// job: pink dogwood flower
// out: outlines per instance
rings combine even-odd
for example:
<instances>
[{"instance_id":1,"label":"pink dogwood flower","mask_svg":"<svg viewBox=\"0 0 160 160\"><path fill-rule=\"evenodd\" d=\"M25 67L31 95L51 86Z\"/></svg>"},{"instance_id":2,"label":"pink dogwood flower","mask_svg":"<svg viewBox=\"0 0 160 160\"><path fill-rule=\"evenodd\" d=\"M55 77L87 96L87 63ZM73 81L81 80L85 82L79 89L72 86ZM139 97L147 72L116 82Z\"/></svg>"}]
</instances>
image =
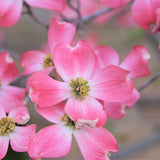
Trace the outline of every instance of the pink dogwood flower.
<instances>
[{"instance_id":1,"label":"pink dogwood flower","mask_svg":"<svg viewBox=\"0 0 160 160\"><path fill-rule=\"evenodd\" d=\"M31 50L33 51L28 51L23 54L21 58L21 65L25 70L23 74L28 74L36 71L40 71L43 70L48 73L54 68L52 58L52 54L51 54L55 46L59 43L60 43L64 42L69 44L72 40L74 36L75 32L75 26L69 23L64 22L60 22L56 19L53 19L50 25L48 33L48 40L50 51L49 53L41 51Z\"/></svg>"},{"instance_id":2,"label":"pink dogwood flower","mask_svg":"<svg viewBox=\"0 0 160 160\"><path fill-rule=\"evenodd\" d=\"M112 65L116 65L121 67L126 70L130 71L129 75L127 76L131 79L133 79L143 77L150 75L150 71L148 65L148 61L150 57L150 56L147 49L143 46L136 46L132 49L130 53L120 65L119 62L119 58L118 54L115 50L110 47L106 46L99 46L95 51L95 52L97 56L97 71L98 73L99 69L103 68L112 64ZM134 89L131 95L127 98L121 101L117 102L112 102L104 101L104 107L107 113L107 114L110 118L117 119L121 118L125 116L125 111L130 108L138 101L140 97L140 93L135 89Z\"/></svg>"},{"instance_id":3,"label":"pink dogwood flower","mask_svg":"<svg viewBox=\"0 0 160 160\"><path fill-rule=\"evenodd\" d=\"M72 135L74 136L77 142L84 159L89 160L109 160L109 156L111 152L118 152L117 143L115 139L111 133L104 128L100 127L101 128L92 128L86 125L82 126L79 128L77 128L74 122L64 111L64 103L60 103L55 106L49 107L50 108L45 108L37 107L37 110L39 113L41 115L49 121L56 124L42 129L36 134L32 137L29 143L28 152L31 158L34 159L38 159L46 157L47 158L52 158L64 156L70 151L72 140Z\"/></svg>"},{"instance_id":4,"label":"pink dogwood flower","mask_svg":"<svg viewBox=\"0 0 160 160\"><path fill-rule=\"evenodd\" d=\"M56 45L53 51L53 60L55 67L56 71L63 81L59 81L55 80L42 72L38 72L33 74L30 79L28 83L30 89L29 95L33 101L41 107L49 107L58 103L64 100L68 99L65 105L65 111L76 123L79 119L90 120L95 120L99 119L99 115L104 115L103 105L98 101L101 100L112 102L115 102L123 100L131 94L133 89L133 85L132 81L127 78L129 72L117 66L113 65L108 66L100 70L94 75L96 64L96 56L94 52L87 41L80 41L75 47L71 47L69 44L63 43Z\"/></svg>"},{"instance_id":5,"label":"pink dogwood flower","mask_svg":"<svg viewBox=\"0 0 160 160\"><path fill-rule=\"evenodd\" d=\"M12 109L6 116L5 110L0 105L0 147L1 145L0 154L0 159L3 159L5 156L7 152L9 144L9 140L12 149L17 152L26 152L28 149L28 144L30 139L35 133L36 126L35 125L23 126L17 126L17 124L18 124L22 125L27 123L30 117L26 107L23 106Z\"/></svg>"},{"instance_id":6,"label":"pink dogwood flower","mask_svg":"<svg viewBox=\"0 0 160 160\"><path fill-rule=\"evenodd\" d=\"M17 107L15 106L20 106L25 104L25 102L24 100L26 95L25 94L25 89L14 86L9 85L18 75L18 70L13 60L9 55L8 53L4 52L2 53L0 53L0 106L4 106L5 107L4 110L8 113L11 109Z\"/></svg>"},{"instance_id":7,"label":"pink dogwood flower","mask_svg":"<svg viewBox=\"0 0 160 160\"><path fill-rule=\"evenodd\" d=\"M160 31L160 1L158 0L135 0L132 6L132 14L133 18L138 25L142 28L146 30L149 30L151 24L155 24L155 28L154 26L152 33L157 33L155 32Z\"/></svg>"},{"instance_id":8,"label":"pink dogwood flower","mask_svg":"<svg viewBox=\"0 0 160 160\"><path fill-rule=\"evenodd\" d=\"M3 27L9 27L13 25L18 21L20 17L22 12L23 4L24 2L31 6L41 8L53 10L62 10L64 6L65 2L65 0L0 0L0 26Z\"/></svg>"},{"instance_id":9,"label":"pink dogwood flower","mask_svg":"<svg viewBox=\"0 0 160 160\"><path fill-rule=\"evenodd\" d=\"M116 8L121 7L125 5L132 0L101 0L102 4L103 3L107 6L111 8Z\"/></svg>"}]
</instances>

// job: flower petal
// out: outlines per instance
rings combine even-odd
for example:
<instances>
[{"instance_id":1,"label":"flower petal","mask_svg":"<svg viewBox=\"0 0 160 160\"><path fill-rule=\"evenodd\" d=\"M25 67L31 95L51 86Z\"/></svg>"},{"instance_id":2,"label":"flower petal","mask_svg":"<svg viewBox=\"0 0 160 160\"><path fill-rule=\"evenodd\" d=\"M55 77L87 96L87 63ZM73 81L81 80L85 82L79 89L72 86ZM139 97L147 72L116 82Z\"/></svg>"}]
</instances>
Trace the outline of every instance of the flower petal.
<instances>
[{"instance_id":1,"label":"flower petal","mask_svg":"<svg viewBox=\"0 0 160 160\"><path fill-rule=\"evenodd\" d=\"M26 102L24 100L26 96L25 93L25 89L13 86L3 85L0 91L0 104L4 109L7 113L12 109L17 107L20 106L24 106L24 105Z\"/></svg>"},{"instance_id":2,"label":"flower petal","mask_svg":"<svg viewBox=\"0 0 160 160\"><path fill-rule=\"evenodd\" d=\"M33 136L29 143L28 152L31 158L36 159L42 158L44 157L48 158L55 157L60 157L65 155L70 151L72 139L72 132L64 127L60 125L54 125L44 128L37 133L37 134Z\"/></svg>"},{"instance_id":3,"label":"flower petal","mask_svg":"<svg viewBox=\"0 0 160 160\"><path fill-rule=\"evenodd\" d=\"M74 25L70 23L64 22L60 22L56 19L52 19L52 21L49 28L48 36L48 40L51 51L51 54L54 48L58 43L62 43L63 42L69 44L72 40L75 34L76 29Z\"/></svg>"},{"instance_id":4,"label":"flower petal","mask_svg":"<svg viewBox=\"0 0 160 160\"><path fill-rule=\"evenodd\" d=\"M100 46L96 48L95 52L97 56L97 67L99 68L103 68L107 66L108 65L113 65L111 64L115 65L119 65L119 56L117 52L115 50L108 46Z\"/></svg>"},{"instance_id":5,"label":"flower petal","mask_svg":"<svg viewBox=\"0 0 160 160\"><path fill-rule=\"evenodd\" d=\"M24 74L29 74L33 72L43 70L43 59L46 55L46 53L40 51L36 51L32 50L34 51L28 51L24 53L23 54L20 61L21 63L21 65L24 69Z\"/></svg>"},{"instance_id":6,"label":"flower petal","mask_svg":"<svg viewBox=\"0 0 160 160\"><path fill-rule=\"evenodd\" d=\"M1 118L6 117L6 114L4 109L1 105L0 107L0 121L1 119Z\"/></svg>"},{"instance_id":7,"label":"flower petal","mask_svg":"<svg viewBox=\"0 0 160 160\"><path fill-rule=\"evenodd\" d=\"M70 91L70 87L69 84L63 82L57 81L52 78L46 74L42 72L37 72L33 74L29 80L30 89L30 93L29 94L33 102L34 102L40 106L41 107L48 107L56 104L70 97L71 95Z\"/></svg>"},{"instance_id":8,"label":"flower petal","mask_svg":"<svg viewBox=\"0 0 160 160\"><path fill-rule=\"evenodd\" d=\"M150 56L147 49L143 46L135 46L131 51L130 53L125 59L120 66L125 69L129 71L130 71L129 76L132 79L136 78L143 77L150 75L150 71L148 65L148 61L150 57Z\"/></svg>"},{"instance_id":9,"label":"flower petal","mask_svg":"<svg viewBox=\"0 0 160 160\"><path fill-rule=\"evenodd\" d=\"M100 1L109 7L112 8L116 8L121 7L125 5L132 0L102 0Z\"/></svg>"},{"instance_id":10,"label":"flower petal","mask_svg":"<svg viewBox=\"0 0 160 160\"><path fill-rule=\"evenodd\" d=\"M36 7L41 8L53 10L62 10L64 7L65 1L63 0L26 0L24 1L33 7Z\"/></svg>"},{"instance_id":11,"label":"flower petal","mask_svg":"<svg viewBox=\"0 0 160 160\"><path fill-rule=\"evenodd\" d=\"M86 126L82 129L76 130L74 131L74 135L75 137L81 152L84 158L84 159L89 160L109 160L109 156L111 152L116 152L118 151L117 144L116 140L111 133L104 128L91 128Z\"/></svg>"},{"instance_id":12,"label":"flower petal","mask_svg":"<svg viewBox=\"0 0 160 160\"><path fill-rule=\"evenodd\" d=\"M75 122L79 123L80 120L82 123L81 119L85 120L87 120L83 122L85 123L89 123L86 121L90 120L90 124L87 124L92 126L95 124L96 124L96 127L102 126L106 123L107 117L105 112L101 103L95 99L90 97L88 97L83 100L76 99L75 97L70 97L72 98L69 98L65 106L65 111ZM92 120L93 124L91 122ZM97 123L94 122L96 121Z\"/></svg>"},{"instance_id":13,"label":"flower petal","mask_svg":"<svg viewBox=\"0 0 160 160\"><path fill-rule=\"evenodd\" d=\"M14 130L14 133L9 134L10 142L11 146L14 151L21 152L26 152L28 149L28 145L29 141L34 134L35 134L36 130L36 125L28 125L30 126L22 127L18 127L16 126Z\"/></svg>"},{"instance_id":14,"label":"flower petal","mask_svg":"<svg viewBox=\"0 0 160 160\"><path fill-rule=\"evenodd\" d=\"M36 109L38 113L49 121L55 123L60 123L61 121L61 117L63 117L65 113L64 112L64 103L59 103L55 105L47 108L43 108L38 106L36 106Z\"/></svg>"},{"instance_id":15,"label":"flower petal","mask_svg":"<svg viewBox=\"0 0 160 160\"><path fill-rule=\"evenodd\" d=\"M0 136L0 147L1 145L0 154L0 159L3 159L5 156L7 152L9 144L9 140L8 136Z\"/></svg>"},{"instance_id":16,"label":"flower petal","mask_svg":"<svg viewBox=\"0 0 160 160\"><path fill-rule=\"evenodd\" d=\"M3 3L4 0L1 0L1 4L3 9L0 12L0 26L3 27L9 27L15 24L19 19L21 15L22 9L23 4L22 6L22 4L23 0L5 0L5 3L4 1Z\"/></svg>"},{"instance_id":17,"label":"flower petal","mask_svg":"<svg viewBox=\"0 0 160 160\"><path fill-rule=\"evenodd\" d=\"M89 96L100 99L101 100L112 102L122 101L123 100L130 96L133 90L133 83L132 81L127 79L127 76L129 72L117 66L111 65L108 66L100 70L95 74L94 75L89 82L90 89Z\"/></svg>"},{"instance_id":18,"label":"flower petal","mask_svg":"<svg viewBox=\"0 0 160 160\"><path fill-rule=\"evenodd\" d=\"M106 111L108 116L111 118L115 119L119 119L124 117L126 113L126 110L131 108L139 99L140 98L140 94L135 88L132 93L128 98L123 101L119 102L106 102L105 100L104 105L104 107Z\"/></svg>"},{"instance_id":19,"label":"flower petal","mask_svg":"<svg viewBox=\"0 0 160 160\"><path fill-rule=\"evenodd\" d=\"M26 107L17 107L13 109L9 112L8 118L9 117L11 117L15 120L13 121L19 124L25 124L29 121L30 117L29 113Z\"/></svg>"},{"instance_id":20,"label":"flower petal","mask_svg":"<svg viewBox=\"0 0 160 160\"><path fill-rule=\"evenodd\" d=\"M1 83L8 83L14 80L14 79L18 74L18 70L16 66L14 61L7 52L2 52L4 53L0 53L0 75Z\"/></svg>"},{"instance_id":21,"label":"flower petal","mask_svg":"<svg viewBox=\"0 0 160 160\"><path fill-rule=\"evenodd\" d=\"M58 73L64 81L70 81L71 79L75 79L78 77L80 77L84 79L88 79L92 74L95 68L96 60L95 54L90 46L88 42L82 41L81 41L74 47L72 47L66 44L60 44L56 46L53 52L53 59L55 66L56 69Z\"/></svg>"}]
</instances>

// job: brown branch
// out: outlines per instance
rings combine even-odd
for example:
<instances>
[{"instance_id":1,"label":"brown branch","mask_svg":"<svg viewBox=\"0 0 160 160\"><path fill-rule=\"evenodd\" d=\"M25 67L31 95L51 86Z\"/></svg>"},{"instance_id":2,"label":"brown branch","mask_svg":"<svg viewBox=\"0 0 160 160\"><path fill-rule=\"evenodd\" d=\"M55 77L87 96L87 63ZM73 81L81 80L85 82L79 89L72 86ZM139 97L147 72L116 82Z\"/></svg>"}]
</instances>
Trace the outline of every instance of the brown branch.
<instances>
[{"instance_id":1,"label":"brown branch","mask_svg":"<svg viewBox=\"0 0 160 160\"><path fill-rule=\"evenodd\" d=\"M155 75L146 82L140 87L139 86L138 91L141 91L147 87L157 79L160 77L160 72L157 72Z\"/></svg>"},{"instance_id":2,"label":"brown branch","mask_svg":"<svg viewBox=\"0 0 160 160\"><path fill-rule=\"evenodd\" d=\"M35 16L32 10L28 4L24 2L24 6L25 6L27 10L28 11L24 12L24 14L28 14L34 21L43 26L47 29L49 28L49 25L48 25L44 23Z\"/></svg>"}]
</instances>

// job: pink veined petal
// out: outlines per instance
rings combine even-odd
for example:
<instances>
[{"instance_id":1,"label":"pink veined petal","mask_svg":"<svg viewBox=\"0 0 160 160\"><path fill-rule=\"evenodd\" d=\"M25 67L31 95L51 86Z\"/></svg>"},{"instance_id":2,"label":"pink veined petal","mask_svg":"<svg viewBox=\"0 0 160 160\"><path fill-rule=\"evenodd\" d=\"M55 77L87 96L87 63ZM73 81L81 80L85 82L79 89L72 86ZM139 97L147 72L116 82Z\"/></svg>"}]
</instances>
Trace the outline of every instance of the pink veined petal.
<instances>
[{"instance_id":1,"label":"pink veined petal","mask_svg":"<svg viewBox=\"0 0 160 160\"><path fill-rule=\"evenodd\" d=\"M6 117L6 114L4 109L1 105L0 107L0 121L1 119L1 118Z\"/></svg>"},{"instance_id":2,"label":"pink veined petal","mask_svg":"<svg viewBox=\"0 0 160 160\"><path fill-rule=\"evenodd\" d=\"M1 83L6 82L4 83L8 83L14 80L14 79L18 74L18 70L16 66L14 61L7 52L2 52L4 53L0 53L0 75Z\"/></svg>"},{"instance_id":3,"label":"pink veined petal","mask_svg":"<svg viewBox=\"0 0 160 160\"><path fill-rule=\"evenodd\" d=\"M25 152L29 149L28 148L29 141L34 134L35 134L36 130L36 125L27 125L29 126L21 127L16 126L14 130L14 133L10 133L9 136L11 147L14 151L21 152Z\"/></svg>"},{"instance_id":4,"label":"pink veined petal","mask_svg":"<svg viewBox=\"0 0 160 160\"><path fill-rule=\"evenodd\" d=\"M52 78L46 74L42 72L35 72L30 79L29 86L30 84L30 92L29 94L33 102L34 102L40 106L41 107L48 107L56 104L70 97L71 95L70 88L69 84L68 84L64 82L57 81Z\"/></svg>"},{"instance_id":5,"label":"pink veined petal","mask_svg":"<svg viewBox=\"0 0 160 160\"><path fill-rule=\"evenodd\" d=\"M60 157L65 155L70 151L72 139L72 131L71 131L65 127L64 127L61 125L53 125L48 127L47 127L40 130L37 134L32 137L29 143L28 152L31 158L36 159L43 158Z\"/></svg>"},{"instance_id":6,"label":"pink veined petal","mask_svg":"<svg viewBox=\"0 0 160 160\"><path fill-rule=\"evenodd\" d=\"M116 140L112 134L104 128L91 128L87 126L84 127L84 128L77 130L75 130L73 134L74 134L75 137L81 152L85 160L109 160L110 151L111 152L116 152L118 151L117 144Z\"/></svg>"},{"instance_id":7,"label":"pink veined petal","mask_svg":"<svg viewBox=\"0 0 160 160\"><path fill-rule=\"evenodd\" d=\"M63 42L69 44L72 40L75 34L76 29L74 25L66 22L60 22L56 19L52 19L49 29L48 34L48 40L51 52L51 54L54 48L58 43L62 43Z\"/></svg>"},{"instance_id":8,"label":"pink veined petal","mask_svg":"<svg viewBox=\"0 0 160 160\"><path fill-rule=\"evenodd\" d=\"M106 111L108 116L111 118L115 119L119 119L124 117L126 113L126 109L130 109L139 99L140 98L140 94L135 88L132 93L128 98L123 101L114 103L115 102L106 102L105 100L104 105L104 107Z\"/></svg>"},{"instance_id":9,"label":"pink veined petal","mask_svg":"<svg viewBox=\"0 0 160 160\"><path fill-rule=\"evenodd\" d=\"M0 136L0 147L1 145L0 150L0 159L3 159L5 156L7 152L9 144L9 140L8 136Z\"/></svg>"},{"instance_id":10,"label":"pink veined petal","mask_svg":"<svg viewBox=\"0 0 160 160\"><path fill-rule=\"evenodd\" d=\"M3 27L9 27L15 24L19 19L21 15L22 10L22 6L23 0L13 0L15 1L11 0L13 1L6 0L9 5L8 7L4 7L2 13L0 10L0 26ZM2 2L5 0L1 0L0 3L2 4L7 2Z\"/></svg>"},{"instance_id":11,"label":"pink veined petal","mask_svg":"<svg viewBox=\"0 0 160 160\"><path fill-rule=\"evenodd\" d=\"M17 107L20 106L25 106L23 105L27 102L24 101L26 95L25 94L25 89L13 86L5 85L3 85L0 91L0 104L4 109L7 113L12 109Z\"/></svg>"},{"instance_id":12,"label":"pink veined petal","mask_svg":"<svg viewBox=\"0 0 160 160\"><path fill-rule=\"evenodd\" d=\"M119 65L119 56L117 52L112 48L108 46L101 46L97 47L95 51L97 58L97 67L99 68L103 68L107 66L108 65Z\"/></svg>"},{"instance_id":13,"label":"pink veined petal","mask_svg":"<svg viewBox=\"0 0 160 160\"><path fill-rule=\"evenodd\" d=\"M55 66L56 70L64 81L70 81L71 79L75 79L78 77L80 77L84 79L88 79L92 74L95 68L96 61L96 57L95 54L90 46L88 42L84 41L80 41L75 47L72 47L66 44L60 44L56 46L53 52L53 59Z\"/></svg>"},{"instance_id":14,"label":"pink veined petal","mask_svg":"<svg viewBox=\"0 0 160 160\"><path fill-rule=\"evenodd\" d=\"M130 53L121 64L120 67L121 67L131 72L129 74L128 76L132 79L136 78L143 77L150 75L150 70L148 66L148 61L150 57L150 56L147 49L143 46L135 46L131 51Z\"/></svg>"},{"instance_id":15,"label":"pink veined petal","mask_svg":"<svg viewBox=\"0 0 160 160\"><path fill-rule=\"evenodd\" d=\"M19 124L25 124L29 121L30 117L29 113L26 107L20 106L22 107L17 107L11 110L9 113L8 117L12 117L14 121L15 122Z\"/></svg>"},{"instance_id":16,"label":"pink veined petal","mask_svg":"<svg viewBox=\"0 0 160 160\"><path fill-rule=\"evenodd\" d=\"M70 97L72 98L69 98L65 106L65 111L74 121L80 123L77 121L82 120L84 120L84 124L89 122L88 126L89 125L96 127L104 126L106 122L107 118L105 111L104 112L102 104L95 99L90 97L88 97L83 100L76 99L75 97Z\"/></svg>"},{"instance_id":17,"label":"pink veined petal","mask_svg":"<svg viewBox=\"0 0 160 160\"><path fill-rule=\"evenodd\" d=\"M44 108L37 106L36 107L37 112L46 119L51 122L56 123L60 123L61 121L61 117L63 117L65 113L64 110L64 103L59 103L55 105L47 108Z\"/></svg>"},{"instance_id":18,"label":"pink veined petal","mask_svg":"<svg viewBox=\"0 0 160 160\"><path fill-rule=\"evenodd\" d=\"M160 2L157 0L135 0L132 6L132 16L135 22L142 28L146 30L149 30L150 28L150 24L155 23L156 23L157 20L156 9L160 7Z\"/></svg>"},{"instance_id":19,"label":"pink veined petal","mask_svg":"<svg viewBox=\"0 0 160 160\"><path fill-rule=\"evenodd\" d=\"M129 72L117 66L111 65L108 66L100 70L92 77L91 78L89 82L90 89L89 96L100 99L101 100L112 102L116 102L121 101L125 99L129 96L130 96L133 90L134 86L133 87L133 82L127 78L127 76Z\"/></svg>"},{"instance_id":20,"label":"pink veined petal","mask_svg":"<svg viewBox=\"0 0 160 160\"><path fill-rule=\"evenodd\" d=\"M28 51L24 53L23 54L20 61L21 63L21 65L24 69L24 74L29 74L36 71L40 71L43 70L43 60L46 55L46 53L40 51L36 51L32 50L34 51Z\"/></svg>"},{"instance_id":21,"label":"pink veined petal","mask_svg":"<svg viewBox=\"0 0 160 160\"><path fill-rule=\"evenodd\" d=\"M41 8L53 10L62 10L63 9L65 4L65 0L26 0L24 1L33 7L36 7Z\"/></svg>"},{"instance_id":22,"label":"pink veined petal","mask_svg":"<svg viewBox=\"0 0 160 160\"><path fill-rule=\"evenodd\" d=\"M112 8L116 8L121 7L125 5L132 0L102 0L100 1L109 7Z\"/></svg>"}]
</instances>

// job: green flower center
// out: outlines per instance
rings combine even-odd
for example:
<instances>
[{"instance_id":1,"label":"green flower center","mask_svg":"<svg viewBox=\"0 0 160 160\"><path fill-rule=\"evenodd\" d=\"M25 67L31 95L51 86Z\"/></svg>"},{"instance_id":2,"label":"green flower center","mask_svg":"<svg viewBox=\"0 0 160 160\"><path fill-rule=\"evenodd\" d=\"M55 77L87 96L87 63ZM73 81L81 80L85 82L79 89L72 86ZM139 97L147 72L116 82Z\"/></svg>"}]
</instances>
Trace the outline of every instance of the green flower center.
<instances>
[{"instance_id":1,"label":"green flower center","mask_svg":"<svg viewBox=\"0 0 160 160\"><path fill-rule=\"evenodd\" d=\"M54 66L52 59L52 54L47 54L43 61L43 67L44 69L48 67Z\"/></svg>"},{"instance_id":2,"label":"green flower center","mask_svg":"<svg viewBox=\"0 0 160 160\"><path fill-rule=\"evenodd\" d=\"M7 117L3 117L0 121L0 136L7 136L10 132L14 132L15 124L15 123L13 119L14 118Z\"/></svg>"},{"instance_id":3,"label":"green flower center","mask_svg":"<svg viewBox=\"0 0 160 160\"><path fill-rule=\"evenodd\" d=\"M73 89L71 91L74 96L77 96L75 97L81 100L83 100L87 95L88 97L88 93L90 90L90 88L88 84L88 81L78 77L77 79L76 77L76 80L71 79L70 85Z\"/></svg>"},{"instance_id":4,"label":"green flower center","mask_svg":"<svg viewBox=\"0 0 160 160\"><path fill-rule=\"evenodd\" d=\"M75 122L66 114L63 115L65 116L61 117L61 121L66 123L65 124L65 125L74 129L75 127Z\"/></svg>"}]
</instances>

